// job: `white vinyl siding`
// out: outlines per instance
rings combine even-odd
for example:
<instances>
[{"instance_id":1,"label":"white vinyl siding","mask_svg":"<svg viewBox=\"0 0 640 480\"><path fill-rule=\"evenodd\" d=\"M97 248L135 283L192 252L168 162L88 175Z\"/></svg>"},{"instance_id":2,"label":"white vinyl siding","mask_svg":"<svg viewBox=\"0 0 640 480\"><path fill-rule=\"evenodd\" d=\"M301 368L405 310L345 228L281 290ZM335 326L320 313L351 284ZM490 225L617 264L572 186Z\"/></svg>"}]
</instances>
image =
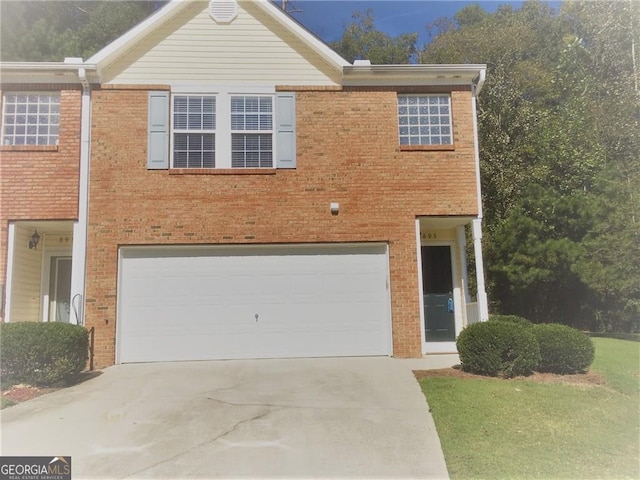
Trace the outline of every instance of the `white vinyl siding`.
<instances>
[{"instance_id":1,"label":"white vinyl siding","mask_svg":"<svg viewBox=\"0 0 640 480\"><path fill-rule=\"evenodd\" d=\"M173 100L173 168L215 168L216 97L208 95L174 95Z\"/></svg>"},{"instance_id":2,"label":"white vinyl siding","mask_svg":"<svg viewBox=\"0 0 640 480\"><path fill-rule=\"evenodd\" d=\"M128 84L162 84L174 86L188 84L212 84L240 85L255 84L258 76L260 84L281 85L338 85L341 73L321 60L316 53L249 2L239 2L238 17L228 24L218 24L209 16L207 2L195 2L172 20L161 26L102 72L103 83Z\"/></svg>"},{"instance_id":3,"label":"white vinyl siding","mask_svg":"<svg viewBox=\"0 0 640 480\"><path fill-rule=\"evenodd\" d=\"M58 145L60 115L60 94L49 92L10 92L3 94L2 145Z\"/></svg>"},{"instance_id":4,"label":"white vinyl siding","mask_svg":"<svg viewBox=\"0 0 640 480\"><path fill-rule=\"evenodd\" d=\"M40 308L42 269L42 261L43 241L40 242L36 249L28 249L28 243L34 230L30 228L16 226L16 232L13 265L19 265L19 268L14 268L12 279L11 307L10 318L11 322L32 321L40 321L41 317Z\"/></svg>"},{"instance_id":5,"label":"white vinyl siding","mask_svg":"<svg viewBox=\"0 0 640 480\"><path fill-rule=\"evenodd\" d=\"M231 96L232 168L273 168L273 97L267 96Z\"/></svg>"},{"instance_id":6,"label":"white vinyl siding","mask_svg":"<svg viewBox=\"0 0 640 480\"><path fill-rule=\"evenodd\" d=\"M450 95L398 95L398 117L400 145L449 145L453 144L451 112L451 100Z\"/></svg>"}]
</instances>

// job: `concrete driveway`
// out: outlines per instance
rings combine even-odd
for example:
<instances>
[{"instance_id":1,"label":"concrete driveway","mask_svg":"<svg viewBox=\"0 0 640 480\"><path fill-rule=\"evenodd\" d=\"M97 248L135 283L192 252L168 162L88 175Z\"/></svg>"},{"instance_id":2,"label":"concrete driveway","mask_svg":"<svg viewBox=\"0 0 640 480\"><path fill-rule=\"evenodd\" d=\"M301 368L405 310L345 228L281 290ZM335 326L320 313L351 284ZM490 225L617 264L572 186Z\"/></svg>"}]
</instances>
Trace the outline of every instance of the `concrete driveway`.
<instances>
[{"instance_id":1,"label":"concrete driveway","mask_svg":"<svg viewBox=\"0 0 640 480\"><path fill-rule=\"evenodd\" d=\"M109 367L102 375L83 383L1 411L1 455L70 455L72 459L72 478L219 478L240 477L263 478L285 477L342 478L448 478L440 443L424 397L411 372L411 368L421 368L421 363L387 358L333 358L132 364Z\"/></svg>"}]
</instances>

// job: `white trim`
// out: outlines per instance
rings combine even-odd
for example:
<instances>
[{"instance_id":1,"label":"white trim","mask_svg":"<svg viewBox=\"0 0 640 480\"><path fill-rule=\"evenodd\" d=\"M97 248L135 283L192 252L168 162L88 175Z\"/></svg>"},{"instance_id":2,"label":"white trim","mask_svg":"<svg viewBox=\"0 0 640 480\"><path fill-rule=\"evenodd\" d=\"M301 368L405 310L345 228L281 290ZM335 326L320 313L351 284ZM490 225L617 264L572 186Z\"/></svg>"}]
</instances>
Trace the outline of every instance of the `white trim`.
<instances>
[{"instance_id":1,"label":"white trim","mask_svg":"<svg viewBox=\"0 0 640 480\"><path fill-rule=\"evenodd\" d=\"M40 319L42 322L46 322L50 321L49 317L50 307L50 289L51 259L54 257L63 257L72 259L72 285L73 283L73 247L62 247L58 246L54 247L45 247L43 249L41 263L40 312ZM74 323L71 320L74 315L70 315L70 323ZM71 301L73 297L72 293L70 300Z\"/></svg>"},{"instance_id":2,"label":"white trim","mask_svg":"<svg viewBox=\"0 0 640 480\"><path fill-rule=\"evenodd\" d=\"M181 95L192 96L214 96L216 103L215 111L216 119L216 127L214 131L201 131L205 133L215 133L215 169L232 169L232 138L231 119L231 96L268 96L272 98L272 131L258 131L254 133L272 134L272 167L259 167L266 169L276 169L277 148L276 135L277 115L275 86L251 86L246 88L235 85L215 85L211 86L187 85L172 88L170 99L170 138L169 142L170 168L174 168L174 98ZM240 170L243 167L234 167ZM193 129L194 133L199 132ZM237 133L244 133L239 131Z\"/></svg>"},{"instance_id":3,"label":"white trim","mask_svg":"<svg viewBox=\"0 0 640 480\"><path fill-rule=\"evenodd\" d=\"M477 297L480 319L480 321L487 321L489 317L488 308L488 300L485 287L484 274L484 269L482 249L482 218L473 219L472 225L473 229L473 236L477 282Z\"/></svg>"},{"instance_id":4,"label":"white trim","mask_svg":"<svg viewBox=\"0 0 640 480\"><path fill-rule=\"evenodd\" d=\"M8 223L7 263L6 270L5 296L4 315L4 322L10 322L11 308L12 291L14 260L14 255L16 239L16 225L13 223Z\"/></svg>"},{"instance_id":5,"label":"white trim","mask_svg":"<svg viewBox=\"0 0 640 480\"><path fill-rule=\"evenodd\" d=\"M78 73L80 81L84 84L81 103L81 133L78 200L78 219L73 225L72 262L71 297L71 310L70 323L84 325L84 299L86 283L86 265L88 218L89 192L90 162L91 116L91 91L83 69L79 69Z\"/></svg>"},{"instance_id":6,"label":"white trim","mask_svg":"<svg viewBox=\"0 0 640 480\"><path fill-rule=\"evenodd\" d=\"M343 79L342 84L346 86L382 86L386 85L397 86L418 85L422 86L431 85L472 85L475 80L482 77L482 73L487 67L483 64L445 64L439 65L414 64L410 65L351 65L343 67Z\"/></svg>"},{"instance_id":7,"label":"white trim","mask_svg":"<svg viewBox=\"0 0 640 480\"><path fill-rule=\"evenodd\" d=\"M122 281L123 271L122 265L123 257L123 253L126 249L126 247L119 247L117 254L117 274L116 297L116 315L114 328L115 330L114 334L115 340L115 345L114 362L117 366L120 362L121 329L119 327L121 316Z\"/></svg>"},{"instance_id":8,"label":"white trim","mask_svg":"<svg viewBox=\"0 0 640 480\"><path fill-rule=\"evenodd\" d=\"M471 301L470 296L468 284L467 256L466 253L466 237L465 226L461 225L456 227L456 231L461 264L462 280L463 296L465 303L469 303Z\"/></svg>"},{"instance_id":9,"label":"white trim","mask_svg":"<svg viewBox=\"0 0 640 480\"><path fill-rule=\"evenodd\" d=\"M184 9L191 5L194 1L178 0L172 0L171 2L126 33L89 58L86 63L97 65L100 71L107 66L128 50L136 43L140 41L156 29L179 14ZM252 0L248 2L241 2L257 6L270 17L298 38L318 54L333 68L337 71L350 64L320 40L297 23L278 7L268 0Z\"/></svg>"},{"instance_id":10,"label":"white trim","mask_svg":"<svg viewBox=\"0 0 640 480\"><path fill-rule=\"evenodd\" d=\"M322 56L329 65L336 69L352 65L321 40L294 20L286 13L269 0L250 0L251 3L261 8L267 15L276 20L284 27L297 36L312 49Z\"/></svg>"},{"instance_id":11,"label":"white trim","mask_svg":"<svg viewBox=\"0 0 640 480\"><path fill-rule=\"evenodd\" d=\"M415 223L416 225L416 238L417 260L418 284L418 293L420 313L420 333L422 355L426 354L425 329L424 302L422 266L422 254L421 252L422 242L420 218L416 217Z\"/></svg>"},{"instance_id":12,"label":"white trim","mask_svg":"<svg viewBox=\"0 0 640 480\"><path fill-rule=\"evenodd\" d=\"M388 340L388 355L394 357L393 342L393 338L392 303L391 290L390 267L390 247L388 243L386 243L385 253L386 261L386 286L388 298L387 301L388 308L387 309L387 332L386 332Z\"/></svg>"},{"instance_id":13,"label":"white trim","mask_svg":"<svg viewBox=\"0 0 640 480\"><path fill-rule=\"evenodd\" d=\"M131 48L132 44L140 40L157 28L177 15L184 9L189 6L192 2L179 0L173 0L166 5L130 30L112 42L89 58L86 63L95 64L101 69L105 67L109 62L116 60L119 55Z\"/></svg>"}]
</instances>

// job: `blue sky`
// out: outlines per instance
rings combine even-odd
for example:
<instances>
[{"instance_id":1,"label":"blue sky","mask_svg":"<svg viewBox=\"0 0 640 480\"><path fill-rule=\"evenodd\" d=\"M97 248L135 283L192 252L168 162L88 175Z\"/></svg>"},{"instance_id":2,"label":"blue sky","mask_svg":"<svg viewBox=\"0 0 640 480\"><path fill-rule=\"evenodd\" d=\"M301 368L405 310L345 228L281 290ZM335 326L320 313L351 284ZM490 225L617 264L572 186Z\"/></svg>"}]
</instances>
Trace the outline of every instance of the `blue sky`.
<instances>
[{"instance_id":1,"label":"blue sky","mask_svg":"<svg viewBox=\"0 0 640 480\"><path fill-rule=\"evenodd\" d=\"M364 11L372 8L377 28L395 37L403 33L413 33L419 33L418 47L429 41L429 35L424 26L440 17L453 17L457 11L467 5L475 3L480 4L487 12L495 12L501 4L511 4L515 10L521 7L523 1L485 1L439 0L288 0L288 9L293 17L326 42L338 40L341 36L345 26L351 21L352 12L357 10ZM546 1L557 11L561 5L562 1ZM282 0L273 0L280 4Z\"/></svg>"}]
</instances>

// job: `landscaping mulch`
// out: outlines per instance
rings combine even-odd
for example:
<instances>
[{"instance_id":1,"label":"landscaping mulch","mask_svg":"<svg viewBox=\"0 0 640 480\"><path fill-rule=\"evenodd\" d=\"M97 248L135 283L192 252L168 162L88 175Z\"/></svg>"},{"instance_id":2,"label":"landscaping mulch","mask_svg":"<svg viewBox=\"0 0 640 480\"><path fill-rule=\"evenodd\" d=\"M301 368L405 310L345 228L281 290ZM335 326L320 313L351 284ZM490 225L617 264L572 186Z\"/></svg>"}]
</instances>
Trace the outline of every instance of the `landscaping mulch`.
<instances>
[{"instance_id":1,"label":"landscaping mulch","mask_svg":"<svg viewBox=\"0 0 640 480\"><path fill-rule=\"evenodd\" d=\"M1 396L9 399L17 403L26 401L44 394L50 393L59 389L60 388L40 388L31 386L29 385L21 384L19 385L14 385L9 389L1 391Z\"/></svg>"},{"instance_id":2,"label":"landscaping mulch","mask_svg":"<svg viewBox=\"0 0 640 480\"><path fill-rule=\"evenodd\" d=\"M559 384L568 384L584 386L602 386L606 385L605 379L597 373L590 371L586 373L564 375L549 373L535 373L527 377L516 377L516 379L524 379L540 383ZM458 368L449 368L429 370L423 370L413 371L418 380L429 377L442 377L468 379L487 379L499 381L504 379L497 377L489 377L465 372Z\"/></svg>"}]
</instances>

